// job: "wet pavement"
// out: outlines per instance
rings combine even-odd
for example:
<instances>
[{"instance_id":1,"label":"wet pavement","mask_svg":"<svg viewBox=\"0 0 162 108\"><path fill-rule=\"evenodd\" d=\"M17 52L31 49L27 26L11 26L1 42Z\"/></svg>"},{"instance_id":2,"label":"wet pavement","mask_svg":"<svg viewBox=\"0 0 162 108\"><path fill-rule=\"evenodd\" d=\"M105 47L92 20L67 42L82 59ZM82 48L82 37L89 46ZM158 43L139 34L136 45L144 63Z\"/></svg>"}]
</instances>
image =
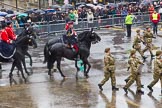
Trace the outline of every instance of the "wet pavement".
<instances>
[{"instance_id":1,"label":"wet pavement","mask_svg":"<svg viewBox=\"0 0 162 108\"><path fill-rule=\"evenodd\" d=\"M145 94L143 95L136 94L136 84L134 83L130 88L127 96L122 88L125 84L124 79L130 74L127 70L127 61L129 56L129 52L131 48L133 39L133 35L135 34L135 30L133 30L132 38L125 37L125 33L120 30L100 30L95 32L100 34L102 41L94 45L92 45L89 60L92 66L92 67L89 73L90 77L87 79L84 77L82 72L79 72L79 78L80 79L76 80L75 75L76 70L73 61L66 60L62 61L62 69L67 78L63 79L58 71L53 73L53 78L48 78L46 64L43 64L43 55L44 39L38 38L39 47L36 49L30 49L30 53L33 59L33 65L32 69L29 65L29 60L30 59L26 58L28 70L32 71L33 73L32 75L27 77L28 79L27 83L25 84L22 78L16 75L17 70L14 71L14 80L11 87L10 85L8 75L11 67L11 63L3 64L3 68L2 75L0 81L0 108L162 108L162 96L160 96L160 81L153 87L154 91L152 94L148 94L149 90L147 89L147 85L151 82L152 78L152 70L153 66L151 65L153 61L150 60L149 52L144 53L148 56L144 66L141 67L141 80L144 85L144 89ZM112 92L111 87L111 81L108 81L103 87L103 92L100 92L97 85L103 78L103 62L104 50L106 47L110 47L112 53L116 59L116 80L117 86L120 90L116 92ZM162 37L157 37L153 42L157 47L161 48ZM139 56L138 52L136 56Z\"/></svg>"}]
</instances>

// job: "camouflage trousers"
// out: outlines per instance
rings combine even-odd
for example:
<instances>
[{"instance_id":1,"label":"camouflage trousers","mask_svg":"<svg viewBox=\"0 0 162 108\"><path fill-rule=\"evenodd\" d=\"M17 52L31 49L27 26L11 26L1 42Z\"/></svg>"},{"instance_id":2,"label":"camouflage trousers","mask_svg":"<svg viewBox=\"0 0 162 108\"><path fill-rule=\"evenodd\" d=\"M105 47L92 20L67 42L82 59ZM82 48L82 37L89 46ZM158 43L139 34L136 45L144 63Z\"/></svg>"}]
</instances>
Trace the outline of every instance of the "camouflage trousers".
<instances>
[{"instance_id":1,"label":"camouflage trousers","mask_svg":"<svg viewBox=\"0 0 162 108\"><path fill-rule=\"evenodd\" d=\"M153 87L159 80L160 78L161 84L161 89L162 87L162 76L160 74L154 73L153 76L153 81L148 85L151 87Z\"/></svg>"},{"instance_id":2,"label":"camouflage trousers","mask_svg":"<svg viewBox=\"0 0 162 108\"><path fill-rule=\"evenodd\" d=\"M145 53L148 49L150 53L152 55L153 55L152 50L152 43L147 43L146 47L143 49L143 53Z\"/></svg>"},{"instance_id":3,"label":"camouflage trousers","mask_svg":"<svg viewBox=\"0 0 162 108\"><path fill-rule=\"evenodd\" d=\"M133 48L140 53L140 54L142 58L144 54L141 48L141 45L139 44L135 44L137 45L133 45Z\"/></svg>"},{"instance_id":4,"label":"camouflage trousers","mask_svg":"<svg viewBox=\"0 0 162 108\"><path fill-rule=\"evenodd\" d=\"M136 72L131 72L130 78L126 85L125 84L125 88L129 89L128 88L134 83L135 80L137 85L137 90L141 90L141 82L140 75Z\"/></svg>"},{"instance_id":5,"label":"camouflage trousers","mask_svg":"<svg viewBox=\"0 0 162 108\"><path fill-rule=\"evenodd\" d=\"M101 82L100 84L103 85L109 80L110 77L111 79L111 84L112 86L116 86L116 80L115 75L115 71L107 71L105 72L104 73L104 78Z\"/></svg>"}]
</instances>

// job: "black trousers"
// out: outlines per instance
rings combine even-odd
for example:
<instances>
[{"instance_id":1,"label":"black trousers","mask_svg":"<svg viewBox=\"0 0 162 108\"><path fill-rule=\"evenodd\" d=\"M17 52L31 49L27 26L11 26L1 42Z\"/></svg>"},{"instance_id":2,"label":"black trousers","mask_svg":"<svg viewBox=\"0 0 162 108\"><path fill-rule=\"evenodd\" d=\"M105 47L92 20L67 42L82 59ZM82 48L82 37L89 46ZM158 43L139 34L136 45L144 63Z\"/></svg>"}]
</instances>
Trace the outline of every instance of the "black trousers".
<instances>
[{"instance_id":1,"label":"black trousers","mask_svg":"<svg viewBox=\"0 0 162 108\"><path fill-rule=\"evenodd\" d=\"M152 23L153 27L153 34L157 34L158 28L158 23Z\"/></svg>"},{"instance_id":2,"label":"black trousers","mask_svg":"<svg viewBox=\"0 0 162 108\"><path fill-rule=\"evenodd\" d=\"M131 25L133 24L126 24L127 30L127 37L131 37Z\"/></svg>"}]
</instances>

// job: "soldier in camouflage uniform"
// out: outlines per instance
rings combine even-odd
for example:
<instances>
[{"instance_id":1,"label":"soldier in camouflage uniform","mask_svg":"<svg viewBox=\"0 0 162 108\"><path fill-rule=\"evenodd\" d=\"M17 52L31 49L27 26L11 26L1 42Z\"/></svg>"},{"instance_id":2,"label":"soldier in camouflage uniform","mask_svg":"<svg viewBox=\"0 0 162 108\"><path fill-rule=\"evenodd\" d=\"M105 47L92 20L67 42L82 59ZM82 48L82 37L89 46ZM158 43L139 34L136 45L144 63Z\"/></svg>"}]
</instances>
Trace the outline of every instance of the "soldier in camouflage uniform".
<instances>
[{"instance_id":1,"label":"soldier in camouflage uniform","mask_svg":"<svg viewBox=\"0 0 162 108\"><path fill-rule=\"evenodd\" d=\"M149 26L147 28L146 26L146 31L144 32L144 36L143 36L145 43L146 47L143 49L143 53L148 50L149 50L150 54L151 54L151 58L155 57L154 56L152 52L152 38L156 38L152 36L154 35L151 33L151 30Z\"/></svg>"},{"instance_id":2,"label":"soldier in camouflage uniform","mask_svg":"<svg viewBox=\"0 0 162 108\"><path fill-rule=\"evenodd\" d=\"M106 48L105 50L104 63L104 76L105 78L101 81L102 82L98 84L100 90L102 91L103 90L102 86L110 79L108 78L111 78L112 90L119 90L119 88L116 88L116 84L115 71L115 60L113 56L112 56L110 52L110 48Z\"/></svg>"},{"instance_id":3,"label":"soldier in camouflage uniform","mask_svg":"<svg viewBox=\"0 0 162 108\"><path fill-rule=\"evenodd\" d=\"M138 93L142 93L143 94L144 93L141 89L140 72L139 74L138 70L139 64L143 64L143 62L142 62L137 58L135 54L136 52L136 51L135 49L131 50L130 59L129 58L128 63L130 67L131 72L130 79L126 84L123 89L124 89L125 92L128 93L127 89L133 84L136 79L137 87L137 91Z\"/></svg>"},{"instance_id":4,"label":"soldier in camouflage uniform","mask_svg":"<svg viewBox=\"0 0 162 108\"><path fill-rule=\"evenodd\" d=\"M141 36L140 35L140 30L139 29L135 32L137 32L137 34L135 38L134 37L133 48L137 51L138 51L143 59L144 61L146 58L144 55L144 54L141 49L141 44L139 43L144 42Z\"/></svg>"},{"instance_id":5,"label":"soldier in camouflage uniform","mask_svg":"<svg viewBox=\"0 0 162 108\"><path fill-rule=\"evenodd\" d=\"M158 50L160 51L156 51L156 58L154 62L154 71L153 78L154 80L147 86L150 90L152 93L153 91L152 87L159 81L160 78L161 84L161 94L162 92L162 61L161 57L162 55L162 51Z\"/></svg>"}]
</instances>

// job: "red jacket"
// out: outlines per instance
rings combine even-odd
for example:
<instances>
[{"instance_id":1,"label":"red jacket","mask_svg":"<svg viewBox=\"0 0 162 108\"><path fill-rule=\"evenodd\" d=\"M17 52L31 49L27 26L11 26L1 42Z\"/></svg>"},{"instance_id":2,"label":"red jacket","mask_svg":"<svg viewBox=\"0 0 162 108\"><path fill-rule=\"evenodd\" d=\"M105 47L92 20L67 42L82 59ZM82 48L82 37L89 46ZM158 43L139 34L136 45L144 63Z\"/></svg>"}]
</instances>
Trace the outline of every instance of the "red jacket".
<instances>
[{"instance_id":1,"label":"red jacket","mask_svg":"<svg viewBox=\"0 0 162 108\"><path fill-rule=\"evenodd\" d=\"M13 27L6 27L5 29L8 34L8 38L12 40L16 40L16 36L12 28Z\"/></svg>"},{"instance_id":2,"label":"red jacket","mask_svg":"<svg viewBox=\"0 0 162 108\"><path fill-rule=\"evenodd\" d=\"M157 13L158 15L157 16L157 20L154 20L153 18L153 14L154 14L153 12L150 16L151 21L154 23L158 23L160 20L160 15L161 14Z\"/></svg>"},{"instance_id":3,"label":"red jacket","mask_svg":"<svg viewBox=\"0 0 162 108\"><path fill-rule=\"evenodd\" d=\"M1 29L0 36L1 40L9 44L11 43L11 39L9 39L8 35L5 29L3 29L2 31Z\"/></svg>"},{"instance_id":4,"label":"red jacket","mask_svg":"<svg viewBox=\"0 0 162 108\"><path fill-rule=\"evenodd\" d=\"M68 22L65 26L65 30L68 30L69 29L69 25Z\"/></svg>"}]
</instances>

